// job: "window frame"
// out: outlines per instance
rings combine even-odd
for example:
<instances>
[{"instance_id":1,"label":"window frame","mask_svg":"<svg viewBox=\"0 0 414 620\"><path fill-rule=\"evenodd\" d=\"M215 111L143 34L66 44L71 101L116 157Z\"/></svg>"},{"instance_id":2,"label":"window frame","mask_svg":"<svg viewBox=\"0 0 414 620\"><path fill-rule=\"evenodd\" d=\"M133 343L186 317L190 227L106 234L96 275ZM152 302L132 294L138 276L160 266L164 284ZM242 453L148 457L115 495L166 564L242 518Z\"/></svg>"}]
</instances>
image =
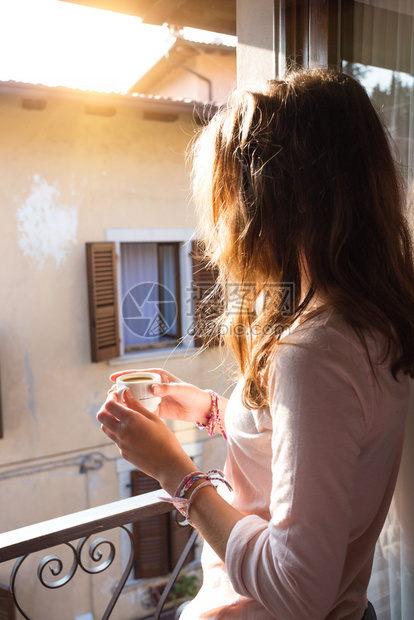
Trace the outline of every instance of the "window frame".
<instances>
[{"instance_id":1,"label":"window frame","mask_svg":"<svg viewBox=\"0 0 414 620\"><path fill-rule=\"evenodd\" d=\"M196 348L190 332L193 320L193 311L191 295L191 289L193 274L191 251L195 232L195 228L110 228L105 230L105 240L115 243L117 262L118 310L122 302L121 255L120 249L121 243L179 243L178 253L179 271L179 298L178 311L181 323L182 344L176 349L172 346L146 348L129 352L125 351L123 336L122 313L118 312L119 343L120 349L119 357L108 360L109 364L123 363L127 360L131 361L138 360L162 358L166 356L180 356L185 351Z\"/></svg>"}]
</instances>

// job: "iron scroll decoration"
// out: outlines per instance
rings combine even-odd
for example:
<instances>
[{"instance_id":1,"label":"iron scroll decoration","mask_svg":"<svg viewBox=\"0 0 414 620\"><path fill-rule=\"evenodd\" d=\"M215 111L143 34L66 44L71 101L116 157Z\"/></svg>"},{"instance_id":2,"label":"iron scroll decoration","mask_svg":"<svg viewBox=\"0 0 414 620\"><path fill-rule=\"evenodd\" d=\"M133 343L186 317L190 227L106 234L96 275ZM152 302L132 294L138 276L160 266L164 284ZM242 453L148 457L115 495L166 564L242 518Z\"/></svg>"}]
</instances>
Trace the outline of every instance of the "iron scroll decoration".
<instances>
[{"instance_id":1,"label":"iron scroll decoration","mask_svg":"<svg viewBox=\"0 0 414 620\"><path fill-rule=\"evenodd\" d=\"M53 581L48 580L45 574L48 568L53 577L58 577L62 574L64 567L63 561L56 555L47 555L40 561L37 571L37 576L41 584L45 587L51 589L61 588L71 581L79 566L82 571L92 575L103 572L112 565L115 555L115 545L109 539L100 537L91 542L88 551L86 548L90 535L80 539L76 547L69 542L62 543L71 550L73 555L73 560L69 570L58 579ZM134 542L131 532L124 526L119 527L128 534L130 546L130 552L127 564L108 605L101 620L108 620L125 584L134 562ZM10 579L10 590L16 607L25 620L35 620L25 612L17 599L16 588L16 578L23 563L30 554L19 557L14 565ZM82 558L84 552L88 554L90 559L97 565L90 567L86 566ZM101 549L107 546L107 555L103 561L104 554Z\"/></svg>"}]
</instances>

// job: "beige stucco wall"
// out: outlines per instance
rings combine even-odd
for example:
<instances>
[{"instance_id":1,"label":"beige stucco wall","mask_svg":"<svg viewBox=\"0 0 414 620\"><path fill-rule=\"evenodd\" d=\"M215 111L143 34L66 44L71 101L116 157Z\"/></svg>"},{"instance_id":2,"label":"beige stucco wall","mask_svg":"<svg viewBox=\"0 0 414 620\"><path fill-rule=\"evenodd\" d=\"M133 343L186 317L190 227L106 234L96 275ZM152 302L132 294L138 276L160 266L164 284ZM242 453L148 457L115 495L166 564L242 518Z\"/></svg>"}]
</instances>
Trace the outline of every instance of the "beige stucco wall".
<instances>
[{"instance_id":1,"label":"beige stucco wall","mask_svg":"<svg viewBox=\"0 0 414 620\"><path fill-rule=\"evenodd\" d=\"M225 102L232 89L236 88L236 51L231 49L225 53L217 52L201 53L188 60L185 65L212 81L212 97L213 101L220 104ZM165 97L180 98L187 98L198 101L207 101L209 96L209 84L195 75L180 68L173 67L171 73L163 78L152 90L154 94Z\"/></svg>"},{"instance_id":2,"label":"beige stucco wall","mask_svg":"<svg viewBox=\"0 0 414 620\"><path fill-rule=\"evenodd\" d=\"M195 223L184 163L184 153L194 130L190 116L180 115L177 121L168 123L143 120L142 113L133 107L119 107L112 117L86 114L82 101L49 100L44 110L23 110L20 97L2 96L0 100L0 160L2 175L0 194L3 253L3 268L0 273L3 302L1 306L1 345L0 354L4 436L0 441L0 532L117 500L119 490L115 448L101 432L95 417L109 387L108 375L115 369L106 362L92 364L90 359L85 253L85 242L104 240L106 228L193 227ZM115 564L113 582L109 577L85 578L69 597L59 591L45 616L44 601L51 597L37 582L34 569L23 578L24 595L29 598L33 618L69 620L100 607L104 591L113 586L118 577ZM223 392L229 382L219 364L219 353L213 350L197 356L175 357L167 361L145 359L144 367L163 366L185 380ZM135 590L130 588L123 598L115 617L120 620L137 617L140 611ZM96 451L101 453L102 467L81 474L79 464L83 457ZM177 425L175 429L184 443L193 442L204 435L201 431ZM224 458L223 445L216 452L206 449L205 462ZM0 581L8 581L9 566L0 566Z\"/></svg>"}]
</instances>

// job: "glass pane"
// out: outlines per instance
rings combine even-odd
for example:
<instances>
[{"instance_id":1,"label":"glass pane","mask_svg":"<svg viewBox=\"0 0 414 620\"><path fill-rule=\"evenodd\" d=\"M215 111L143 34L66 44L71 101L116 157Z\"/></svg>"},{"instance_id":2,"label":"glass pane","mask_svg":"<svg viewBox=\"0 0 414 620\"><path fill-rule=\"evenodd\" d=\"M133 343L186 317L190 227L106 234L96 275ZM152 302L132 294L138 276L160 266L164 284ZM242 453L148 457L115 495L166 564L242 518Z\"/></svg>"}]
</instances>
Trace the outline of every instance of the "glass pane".
<instances>
[{"instance_id":1,"label":"glass pane","mask_svg":"<svg viewBox=\"0 0 414 620\"><path fill-rule=\"evenodd\" d=\"M406 180L411 187L414 176L414 55L414 3L410 0L361 0L357 2L342 2L342 13L343 33L342 48L343 70L355 76L367 90L377 108L385 120L397 150L399 160Z\"/></svg>"},{"instance_id":2,"label":"glass pane","mask_svg":"<svg viewBox=\"0 0 414 620\"><path fill-rule=\"evenodd\" d=\"M123 336L124 346L151 344L159 340L158 329L153 327L157 324L158 306L158 282L157 243L121 243L121 282L122 292L121 313L123 328Z\"/></svg>"},{"instance_id":3,"label":"glass pane","mask_svg":"<svg viewBox=\"0 0 414 620\"><path fill-rule=\"evenodd\" d=\"M386 124L396 148L396 156L406 180L410 185L413 181L414 159L414 120L413 116L414 106L414 77L408 74L381 68L353 63L344 61L343 70L357 78L367 91L376 108L380 113Z\"/></svg>"},{"instance_id":4,"label":"glass pane","mask_svg":"<svg viewBox=\"0 0 414 620\"><path fill-rule=\"evenodd\" d=\"M177 338L178 337L177 314L178 305L177 292L177 277L176 244L160 244L159 249L160 273L160 288L159 292L160 298L160 313L165 322L166 335Z\"/></svg>"},{"instance_id":5,"label":"glass pane","mask_svg":"<svg viewBox=\"0 0 414 620\"><path fill-rule=\"evenodd\" d=\"M396 155L407 183L409 208L414 198L414 3L410 0L365 0L357 2L342 2L342 48L343 70L355 76L365 88L385 121L396 149ZM414 505L414 491L411 481L412 471L407 472L406 463L412 461L413 446L406 443L402 465L392 505L376 549L368 595L375 608L379 620L412 620L414 616L414 539L413 516L408 507ZM408 211L408 217L413 224L412 206Z\"/></svg>"},{"instance_id":6,"label":"glass pane","mask_svg":"<svg viewBox=\"0 0 414 620\"><path fill-rule=\"evenodd\" d=\"M176 297L177 277L176 244L142 243L121 243L121 285L122 297L120 310L122 319L124 347L136 347L155 346L178 338L178 309Z\"/></svg>"}]
</instances>

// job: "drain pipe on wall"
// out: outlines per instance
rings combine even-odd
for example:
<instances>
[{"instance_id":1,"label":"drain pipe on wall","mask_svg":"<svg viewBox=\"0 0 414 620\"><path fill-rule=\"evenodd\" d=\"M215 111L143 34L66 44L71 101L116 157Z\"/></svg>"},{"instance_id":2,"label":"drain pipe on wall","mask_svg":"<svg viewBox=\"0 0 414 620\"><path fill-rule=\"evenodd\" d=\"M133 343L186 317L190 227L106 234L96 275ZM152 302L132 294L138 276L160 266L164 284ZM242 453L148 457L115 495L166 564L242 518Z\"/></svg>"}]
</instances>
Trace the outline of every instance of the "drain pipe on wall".
<instances>
[{"instance_id":1,"label":"drain pipe on wall","mask_svg":"<svg viewBox=\"0 0 414 620\"><path fill-rule=\"evenodd\" d=\"M182 64L172 60L169 57L166 53L165 57L169 62L175 66L180 68L194 75L200 79L206 82L208 86L208 102L211 103L213 102L212 89L212 80L211 80L203 75L192 69Z\"/></svg>"}]
</instances>

